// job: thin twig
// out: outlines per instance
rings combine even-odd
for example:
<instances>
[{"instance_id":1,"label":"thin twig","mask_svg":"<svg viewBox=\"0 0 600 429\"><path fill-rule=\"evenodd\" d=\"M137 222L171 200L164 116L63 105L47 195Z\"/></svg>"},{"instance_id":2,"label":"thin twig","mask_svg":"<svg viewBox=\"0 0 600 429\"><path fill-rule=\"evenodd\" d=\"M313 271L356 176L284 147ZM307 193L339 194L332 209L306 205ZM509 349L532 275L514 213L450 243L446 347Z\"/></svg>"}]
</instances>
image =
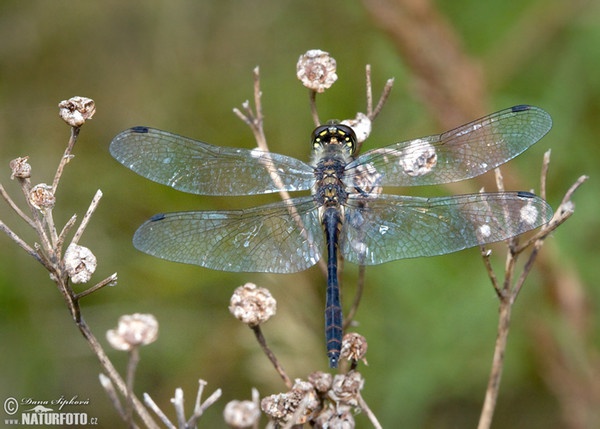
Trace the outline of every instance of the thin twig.
<instances>
[{"instance_id":1,"label":"thin twig","mask_svg":"<svg viewBox=\"0 0 600 429\"><path fill-rule=\"evenodd\" d=\"M371 71L371 67L368 63L365 68L366 88L367 116L371 119L373 115L373 93L372 88Z\"/></svg>"},{"instance_id":2,"label":"thin twig","mask_svg":"<svg viewBox=\"0 0 600 429\"><path fill-rule=\"evenodd\" d=\"M105 372L122 396L126 397L128 392L126 384L121 377L111 362L103 348L86 323L83 318L79 318L77 325L82 334L90 347L99 360ZM131 397L134 409L143 422L145 427L154 429L158 429L158 425L154 421L143 405L133 393Z\"/></svg>"},{"instance_id":3,"label":"thin twig","mask_svg":"<svg viewBox=\"0 0 600 429\"><path fill-rule=\"evenodd\" d=\"M503 367L505 350L509 331L511 311L511 304L510 299L500 299L500 310L498 324L498 329L494 352L492 367L489 378L485 398L480 417L477 429L489 429L491 424L498 397L499 389Z\"/></svg>"},{"instance_id":4,"label":"thin twig","mask_svg":"<svg viewBox=\"0 0 600 429\"><path fill-rule=\"evenodd\" d=\"M201 379L199 381L199 387L197 395L193 414L187 422L186 427L191 428L195 427L198 420L203 415L204 411L214 404L222 395L222 390L218 389L214 392L202 403L201 398L204 388L207 384L207 382Z\"/></svg>"},{"instance_id":5,"label":"thin twig","mask_svg":"<svg viewBox=\"0 0 600 429\"><path fill-rule=\"evenodd\" d=\"M134 395L133 388L135 378L135 374L140 357L139 354L139 347L133 347L129 353L129 358L127 368L126 383L127 387L126 406L126 421L129 426L133 426L133 399Z\"/></svg>"},{"instance_id":6,"label":"thin twig","mask_svg":"<svg viewBox=\"0 0 600 429\"><path fill-rule=\"evenodd\" d=\"M69 141L66 149L61 159L54 178L52 186L52 191L55 195L57 187L66 165L73 157L71 153L76 142L81 128L79 127L71 127L71 133Z\"/></svg>"},{"instance_id":7,"label":"thin twig","mask_svg":"<svg viewBox=\"0 0 600 429\"><path fill-rule=\"evenodd\" d=\"M321 123L316 105L316 99L317 93L315 90L309 89L309 102L311 114L315 128L322 124Z\"/></svg>"},{"instance_id":8,"label":"thin twig","mask_svg":"<svg viewBox=\"0 0 600 429\"><path fill-rule=\"evenodd\" d=\"M293 385L291 379L290 379L272 351L268 346L265 339L259 324L255 326L251 326L251 328L255 334L256 338L264 352L275 368L277 372L283 380L287 388L291 389Z\"/></svg>"},{"instance_id":9,"label":"thin twig","mask_svg":"<svg viewBox=\"0 0 600 429\"><path fill-rule=\"evenodd\" d=\"M344 319L343 326L343 332L345 332L353 321L358 309L362 296L364 289L365 281L366 265L359 265L358 269L358 273L357 284L354 299L350 309Z\"/></svg>"},{"instance_id":10,"label":"thin twig","mask_svg":"<svg viewBox=\"0 0 600 429\"><path fill-rule=\"evenodd\" d=\"M117 273L113 273L113 274L103 280L92 287L75 295L74 298L75 300L79 300L84 297L108 285L113 285L117 280Z\"/></svg>"},{"instance_id":11,"label":"thin twig","mask_svg":"<svg viewBox=\"0 0 600 429\"><path fill-rule=\"evenodd\" d=\"M80 225L75 233L71 243L77 244L82 235L99 203L99 202L103 195L101 190L97 190L90 204L90 205L83 218Z\"/></svg>"},{"instance_id":12,"label":"thin twig","mask_svg":"<svg viewBox=\"0 0 600 429\"><path fill-rule=\"evenodd\" d=\"M358 402L360 407L365 413L371 422L374 428L378 429L382 429L382 427L375 415L371 410L366 402L360 393L356 396L358 396Z\"/></svg>"},{"instance_id":13,"label":"thin twig","mask_svg":"<svg viewBox=\"0 0 600 429\"><path fill-rule=\"evenodd\" d=\"M143 395L144 402L157 416L168 429L177 429L164 413L146 392Z\"/></svg>"},{"instance_id":14,"label":"thin twig","mask_svg":"<svg viewBox=\"0 0 600 429\"><path fill-rule=\"evenodd\" d=\"M393 86L394 78L389 78L386 82L379 99L377 104L375 108L369 116L369 119L374 120L379 114L382 110L387 100L391 93Z\"/></svg>"},{"instance_id":15,"label":"thin twig","mask_svg":"<svg viewBox=\"0 0 600 429\"><path fill-rule=\"evenodd\" d=\"M49 265L47 265L47 261L41 258L39 254L7 226L0 220L0 230L2 231L12 240L20 247L24 250L31 256L44 265L47 270L53 268Z\"/></svg>"},{"instance_id":16,"label":"thin twig","mask_svg":"<svg viewBox=\"0 0 600 429\"><path fill-rule=\"evenodd\" d=\"M8 193L7 193L2 184L0 184L0 194L10 206L12 210L35 230L37 229L35 222L20 209L12 199Z\"/></svg>"},{"instance_id":17,"label":"thin twig","mask_svg":"<svg viewBox=\"0 0 600 429\"><path fill-rule=\"evenodd\" d=\"M174 406L176 414L177 422L179 428L184 428L186 423L185 415L184 402L184 394L182 388L176 388L174 398L171 399L171 402Z\"/></svg>"},{"instance_id":18,"label":"thin twig","mask_svg":"<svg viewBox=\"0 0 600 429\"><path fill-rule=\"evenodd\" d=\"M109 377L102 373L99 373L99 380L101 385L104 389L112 403L113 406L117 411L123 420L127 419L126 418L126 414L125 410L122 405L114 386Z\"/></svg>"}]
</instances>

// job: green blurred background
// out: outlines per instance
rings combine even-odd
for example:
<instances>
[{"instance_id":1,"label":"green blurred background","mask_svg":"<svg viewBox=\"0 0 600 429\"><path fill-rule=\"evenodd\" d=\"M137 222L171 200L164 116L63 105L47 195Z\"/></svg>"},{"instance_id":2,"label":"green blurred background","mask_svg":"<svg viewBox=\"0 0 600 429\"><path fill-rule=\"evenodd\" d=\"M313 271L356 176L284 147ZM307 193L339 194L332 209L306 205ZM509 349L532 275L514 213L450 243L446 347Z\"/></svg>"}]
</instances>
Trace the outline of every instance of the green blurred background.
<instances>
[{"instance_id":1,"label":"green blurred background","mask_svg":"<svg viewBox=\"0 0 600 429\"><path fill-rule=\"evenodd\" d=\"M552 114L555 126L549 135L504 169L511 189L538 190L542 153L552 148L547 201L555 208L570 185L583 173L591 178L575 196L576 214L547 240L539 267L532 272L515 307L494 428L585 428L598 424L599 366L598 211L600 80L600 8L598 2L546 0L515 2L463 0L430 2L340 1L101 1L4 1L0 3L0 181L19 202L19 187L9 179L8 161L29 154L34 183L50 183L69 136L68 127L57 117L57 102L75 95L94 98L98 110L93 120L85 125L59 188L54 216L60 226L74 213L82 217L97 188L105 195L80 244L91 248L99 260L95 281L118 271L119 283L83 300L83 315L103 344L105 330L115 327L120 314L153 313L160 322L159 341L142 350L135 392L147 392L172 416L170 399L176 387L183 387L191 410L199 377L208 381L208 393L222 387L223 397L204 417L204 427L222 427L221 410L230 399L249 399L252 386L264 396L286 390L248 331L226 309L232 289L250 280L269 289L278 301L278 315L264 326L265 335L292 378L305 378L314 370L327 370L323 333L324 281L318 268L295 275L228 274L159 260L135 251L130 242L136 227L153 214L162 211L239 208L274 200L268 197L224 198L190 196L144 180L112 160L107 149L112 136L133 125L150 125L223 146L255 147L251 132L231 111L252 96L252 69L260 65L266 133L271 150L308 160L311 127L307 93L294 76L297 57L312 47L328 51L337 59L339 81L317 101L322 118L348 118L365 109L364 67L371 63L376 97L388 77L396 78L393 92L364 149L439 132L483 114L521 103L536 104ZM370 341L363 396L385 427L428 428L475 427L485 392L495 339L498 303L476 248L447 256L394 262L368 269L366 291L357 316L358 331ZM0 236L0 399L30 397L40 400L77 396L91 399L87 414L98 417L102 427L122 426L98 382L99 365L79 333L47 273L4 235ZM490 177L447 188L415 189L421 195L477 191ZM0 218L31 243L34 236L1 201ZM346 305L352 300L357 268L348 263L344 275ZM452 77L467 63L483 83ZM503 246L495 246L493 262L500 275L503 267ZM126 355L108 350L115 364L124 373ZM457 47L464 57L453 60L446 55ZM369 425L364 416L357 416L359 428ZM444 91L467 100L454 102Z\"/></svg>"}]
</instances>

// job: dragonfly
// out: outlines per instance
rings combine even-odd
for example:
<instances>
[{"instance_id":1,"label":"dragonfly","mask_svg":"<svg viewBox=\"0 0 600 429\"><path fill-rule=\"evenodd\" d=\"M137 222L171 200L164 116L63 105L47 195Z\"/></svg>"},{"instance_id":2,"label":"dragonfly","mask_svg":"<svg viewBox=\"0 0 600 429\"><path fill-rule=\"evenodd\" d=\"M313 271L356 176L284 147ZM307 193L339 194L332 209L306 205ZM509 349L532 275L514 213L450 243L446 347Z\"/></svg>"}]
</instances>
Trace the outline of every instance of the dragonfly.
<instances>
[{"instance_id":1,"label":"dragonfly","mask_svg":"<svg viewBox=\"0 0 600 429\"><path fill-rule=\"evenodd\" d=\"M237 196L310 190L309 194L243 210L174 212L157 214L141 225L132 238L134 246L145 253L164 259L222 271L239 272L292 273L308 269L326 255L327 277L325 320L326 345L330 368L338 367L342 339L342 312L337 258L366 266L407 258L439 255L509 239L547 223L552 215L552 209L542 198L526 191L465 194L431 198L383 193L383 188L446 184L475 177L495 168L517 156L543 137L553 125L550 115L542 109L527 105L518 105L486 116L443 133L396 143L357 154L357 138L350 126L332 122L319 126L311 133L312 162L307 163L289 156L253 149L216 146L164 131L143 126L133 127L118 134L109 145L112 156L126 167L148 179L188 193L217 196Z\"/></svg>"}]
</instances>

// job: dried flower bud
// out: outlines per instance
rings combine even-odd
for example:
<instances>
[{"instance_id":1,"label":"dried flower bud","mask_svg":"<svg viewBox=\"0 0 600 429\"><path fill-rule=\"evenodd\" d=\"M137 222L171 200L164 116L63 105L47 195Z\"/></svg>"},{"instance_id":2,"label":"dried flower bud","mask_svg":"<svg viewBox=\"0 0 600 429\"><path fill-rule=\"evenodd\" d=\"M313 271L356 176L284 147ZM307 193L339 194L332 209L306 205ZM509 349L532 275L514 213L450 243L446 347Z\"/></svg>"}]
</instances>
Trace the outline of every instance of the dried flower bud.
<instances>
[{"instance_id":1,"label":"dried flower bud","mask_svg":"<svg viewBox=\"0 0 600 429\"><path fill-rule=\"evenodd\" d=\"M237 288L231 298L229 309L232 314L240 321L251 326L256 326L267 321L271 317L276 313L276 301L267 289L263 288L258 288L255 284L247 283Z\"/></svg>"},{"instance_id":2,"label":"dried flower bud","mask_svg":"<svg viewBox=\"0 0 600 429\"><path fill-rule=\"evenodd\" d=\"M31 177L31 165L27 162L29 157L27 156L25 157L19 157L10 161L9 165L12 171L12 172L10 177L12 181L15 178L23 179Z\"/></svg>"},{"instance_id":3,"label":"dried flower bud","mask_svg":"<svg viewBox=\"0 0 600 429\"><path fill-rule=\"evenodd\" d=\"M261 408L263 412L276 421L282 423L287 423L294 417L293 424L303 424L313 418L315 413L320 407L320 402L316 391L311 383L297 379L294 385L290 391L286 393L277 394L266 397L261 401Z\"/></svg>"},{"instance_id":4,"label":"dried flower bud","mask_svg":"<svg viewBox=\"0 0 600 429\"><path fill-rule=\"evenodd\" d=\"M308 376L309 381L314 387L317 391L323 393L328 391L331 387L333 378L332 374L319 371L315 371Z\"/></svg>"},{"instance_id":5,"label":"dried flower bud","mask_svg":"<svg viewBox=\"0 0 600 429\"><path fill-rule=\"evenodd\" d=\"M354 406L358 406L358 397L364 385L364 380L361 374L356 371L351 371L346 374L339 374L334 376L332 387L328 395L334 402Z\"/></svg>"},{"instance_id":6,"label":"dried flower bud","mask_svg":"<svg viewBox=\"0 0 600 429\"><path fill-rule=\"evenodd\" d=\"M67 100L63 100L58 104L60 117L69 125L73 127L81 127L88 119L92 119L95 112L95 102L89 98L76 96Z\"/></svg>"},{"instance_id":7,"label":"dried flower bud","mask_svg":"<svg viewBox=\"0 0 600 429\"><path fill-rule=\"evenodd\" d=\"M355 118L353 119L342 120L340 123L351 127L356 134L357 142L360 143L364 142L369 136L372 130L372 122L365 113L358 112Z\"/></svg>"},{"instance_id":8,"label":"dried flower bud","mask_svg":"<svg viewBox=\"0 0 600 429\"><path fill-rule=\"evenodd\" d=\"M120 317L117 329L112 330L108 330L106 336L108 341L112 347L118 350L129 351L138 346L150 344L156 340L158 333L158 323L155 317L150 314L142 314L136 313L132 315L125 315Z\"/></svg>"},{"instance_id":9,"label":"dried flower bud","mask_svg":"<svg viewBox=\"0 0 600 429\"><path fill-rule=\"evenodd\" d=\"M47 210L53 208L55 203L55 197L53 193L52 187L46 184L42 183L34 186L29 193L29 200L32 206L41 211Z\"/></svg>"},{"instance_id":10,"label":"dried flower bud","mask_svg":"<svg viewBox=\"0 0 600 429\"><path fill-rule=\"evenodd\" d=\"M300 56L297 65L297 76L304 86L317 92L321 93L332 86L337 79L336 68L336 60L326 52L316 49L310 50Z\"/></svg>"},{"instance_id":11,"label":"dried flower bud","mask_svg":"<svg viewBox=\"0 0 600 429\"><path fill-rule=\"evenodd\" d=\"M97 261L95 255L88 248L75 244L71 244L67 249L64 256L64 263L65 269L70 278L73 283L85 283L89 281L97 266Z\"/></svg>"},{"instance_id":12,"label":"dried flower bud","mask_svg":"<svg viewBox=\"0 0 600 429\"><path fill-rule=\"evenodd\" d=\"M342 358L355 361L362 360L367 366L367 362L365 358L368 346L366 339L362 335L355 333L348 333L343 337L341 350L340 354Z\"/></svg>"},{"instance_id":13,"label":"dried flower bud","mask_svg":"<svg viewBox=\"0 0 600 429\"><path fill-rule=\"evenodd\" d=\"M334 408L330 406L320 412L315 421L315 428L320 429L332 428L347 429L355 429L355 421L351 410L348 406L339 405Z\"/></svg>"},{"instance_id":14,"label":"dried flower bud","mask_svg":"<svg viewBox=\"0 0 600 429\"><path fill-rule=\"evenodd\" d=\"M230 426L234 428L247 428L253 426L258 420L260 416L260 411L257 405L251 401L242 401L232 400L225 407L223 414L225 422Z\"/></svg>"}]
</instances>

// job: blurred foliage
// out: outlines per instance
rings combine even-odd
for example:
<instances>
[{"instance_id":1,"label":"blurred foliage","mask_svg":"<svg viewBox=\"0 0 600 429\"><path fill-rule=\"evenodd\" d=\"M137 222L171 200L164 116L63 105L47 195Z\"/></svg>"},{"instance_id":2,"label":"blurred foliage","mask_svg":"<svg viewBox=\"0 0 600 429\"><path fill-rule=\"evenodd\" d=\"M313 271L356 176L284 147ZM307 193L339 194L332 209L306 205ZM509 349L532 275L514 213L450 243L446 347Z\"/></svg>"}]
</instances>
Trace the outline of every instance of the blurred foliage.
<instances>
[{"instance_id":1,"label":"blurred foliage","mask_svg":"<svg viewBox=\"0 0 600 429\"><path fill-rule=\"evenodd\" d=\"M415 92L414 77L403 59L360 2L272 1L115 1L92 2L7 0L0 3L0 156L3 184L16 199L20 189L9 178L8 161L29 154L35 182L50 182L70 131L57 117L57 102L78 94L96 100L97 115L84 127L59 189L55 219L61 225L75 212L81 217L98 187L105 195L81 244L90 247L99 259L96 281L118 271L119 284L84 299L83 316L101 339L123 313L151 312L160 320L160 340L143 350L135 391L148 393L167 410L175 387L184 388L190 408L199 377L208 381L208 391L223 387L223 399L205 415L204 427L221 427L221 409L229 399L248 399L253 385L265 396L285 389L253 340L251 332L233 320L226 308L233 288L249 280L271 289L279 303L278 315L264 327L265 335L293 379L327 366L322 333L324 281L317 269L289 276L223 273L157 260L133 250L130 237L141 222L156 212L204 208L238 208L262 202L264 198L209 198L186 195L146 181L119 165L107 152L112 136L132 125L151 125L219 145L254 147L253 135L230 111L252 96L252 68L260 65L266 131L271 150L308 160L311 124L307 92L294 77L297 57L311 47L329 51L338 61L339 82L317 100L322 118L347 118L365 109L364 66L371 63L376 95L388 77L395 77L395 87L365 149L443 131ZM515 104L532 103L549 111L556 122L549 136L510 164L519 174L519 189L538 189L542 153L552 148L548 200L554 207L581 173L592 176L575 197L577 213L550 238L543 249L583 283L593 341L584 347L598 349L600 291L597 287L600 230L598 189L600 120L600 8L591 1L560 26L548 22L549 36L540 43L530 43L528 27L546 25L534 11L581 3L561 0L519 2L456 0L436 4L486 74L490 92L490 112ZM476 249L442 257L395 262L367 269L367 289L358 314L359 331L370 340L364 397L385 427L475 427L485 390L495 337L497 301ZM103 428L121 424L98 382L99 365L76 329L45 271L3 235L0 253L0 343L0 400L9 396L51 399L64 395L90 399L89 416L98 416ZM535 329L545 325L563 345L570 341L552 295L534 270L515 308L495 427L526 428L561 427L565 418L541 360ZM0 218L30 242L33 234L1 202ZM347 264L344 275L346 302L352 297L357 268ZM118 368L125 370L125 356L110 352ZM502 246L496 246L495 266L502 271ZM446 190L418 189L423 196ZM473 191L476 185L467 183L460 190ZM366 419L358 417L359 426L366 427Z\"/></svg>"}]
</instances>

